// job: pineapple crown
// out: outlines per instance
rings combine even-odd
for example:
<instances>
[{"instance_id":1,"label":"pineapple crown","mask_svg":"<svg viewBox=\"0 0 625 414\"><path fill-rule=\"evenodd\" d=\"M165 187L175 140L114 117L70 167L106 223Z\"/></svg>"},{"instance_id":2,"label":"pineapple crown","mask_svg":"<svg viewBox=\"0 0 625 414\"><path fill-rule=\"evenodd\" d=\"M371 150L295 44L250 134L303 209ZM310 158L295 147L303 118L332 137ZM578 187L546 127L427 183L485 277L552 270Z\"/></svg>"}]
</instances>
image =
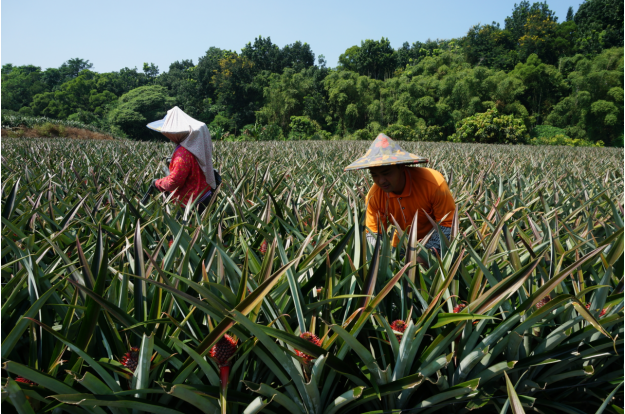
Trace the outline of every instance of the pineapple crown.
<instances>
[{"instance_id":1,"label":"pineapple crown","mask_svg":"<svg viewBox=\"0 0 625 414\"><path fill-rule=\"evenodd\" d=\"M224 334L224 336L211 348L210 355L217 363L220 367L224 367L232 365L230 359L236 352L237 348L237 341L228 334Z\"/></svg>"}]
</instances>

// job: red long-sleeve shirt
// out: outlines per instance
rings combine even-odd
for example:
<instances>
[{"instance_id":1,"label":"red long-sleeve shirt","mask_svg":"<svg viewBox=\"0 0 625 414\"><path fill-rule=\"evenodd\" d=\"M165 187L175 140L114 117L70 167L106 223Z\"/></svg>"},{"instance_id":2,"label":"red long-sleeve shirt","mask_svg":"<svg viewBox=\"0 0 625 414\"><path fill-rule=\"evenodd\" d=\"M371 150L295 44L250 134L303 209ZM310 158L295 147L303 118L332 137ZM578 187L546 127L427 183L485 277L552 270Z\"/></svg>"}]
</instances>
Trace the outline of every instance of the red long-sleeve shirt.
<instances>
[{"instance_id":1,"label":"red long-sleeve shirt","mask_svg":"<svg viewBox=\"0 0 625 414\"><path fill-rule=\"evenodd\" d=\"M206 182L205 176L199 165L198 161L192 153L182 146L178 146L173 155L169 166L170 172L168 176L158 180L154 183L160 191L172 192L176 189L176 193L174 196L182 205L186 205L192 195L194 200L196 200L212 188Z\"/></svg>"}]
</instances>

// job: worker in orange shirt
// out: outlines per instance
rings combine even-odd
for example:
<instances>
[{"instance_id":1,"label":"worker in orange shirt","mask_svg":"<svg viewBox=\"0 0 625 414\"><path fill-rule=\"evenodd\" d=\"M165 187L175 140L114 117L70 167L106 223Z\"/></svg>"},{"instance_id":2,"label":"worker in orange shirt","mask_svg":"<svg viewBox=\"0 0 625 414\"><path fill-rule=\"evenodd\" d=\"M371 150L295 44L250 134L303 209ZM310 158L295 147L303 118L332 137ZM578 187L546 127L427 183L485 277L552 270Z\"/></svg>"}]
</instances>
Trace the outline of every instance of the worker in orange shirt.
<instances>
[{"instance_id":1,"label":"worker in orange shirt","mask_svg":"<svg viewBox=\"0 0 625 414\"><path fill-rule=\"evenodd\" d=\"M413 222L413 218L417 213L417 236L420 241L432 230L433 226L425 213L438 223L443 234L450 239L455 205L454 199L444 178L438 171L427 168L410 168L405 165L427 163L427 159L405 151L387 135L379 134L365 155L346 167L344 171L368 168L374 183L366 197L367 209L366 224L368 231L367 238L374 243L379 229L379 224L385 227L393 223L392 217L403 231ZM425 245L426 248L440 252L440 240L438 232L434 231ZM392 244L396 248L400 240L395 232ZM417 261L425 265L425 260L418 256Z\"/></svg>"}]
</instances>

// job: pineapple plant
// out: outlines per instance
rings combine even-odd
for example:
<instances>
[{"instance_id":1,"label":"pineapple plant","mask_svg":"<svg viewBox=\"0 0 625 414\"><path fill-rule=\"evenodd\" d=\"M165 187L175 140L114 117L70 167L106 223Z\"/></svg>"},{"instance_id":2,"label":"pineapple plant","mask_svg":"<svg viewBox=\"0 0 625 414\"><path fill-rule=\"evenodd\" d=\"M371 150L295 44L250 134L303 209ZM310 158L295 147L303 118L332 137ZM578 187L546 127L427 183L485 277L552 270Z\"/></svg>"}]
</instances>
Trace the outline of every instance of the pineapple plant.
<instances>
[{"instance_id":1,"label":"pineapple plant","mask_svg":"<svg viewBox=\"0 0 625 414\"><path fill-rule=\"evenodd\" d=\"M392 225L381 233L377 252L366 243L364 198L371 183L367 175L343 174L340 167L366 150L367 143L347 142L338 150L327 142L215 143L228 194L221 193L203 218L190 211L185 222L176 219L186 211L160 198L138 209L138 198L157 172L153 163L172 151L167 145L126 141L80 143L80 157L67 155L68 140L16 140L2 142L2 319L3 407L13 413L21 392L70 412L93 406L112 413L111 394L129 410L157 412L166 407L179 412L264 410L295 413L428 411L455 413L469 411L500 412L508 396L507 376L523 404L532 401L534 411L597 412L605 401L607 413L623 395L616 387L622 379L622 339L623 151L619 149L508 147L419 142L406 144L406 149L430 156L432 166L444 174L457 201L454 236L443 241L437 258L428 251L430 269L417 269L392 247ZM179 239L176 251L158 246L169 235ZM409 228L401 241L408 252L416 238ZM596 312L578 312L587 303L596 303ZM464 302L449 309L449 298L462 297ZM254 160L249 169L239 168L242 160ZM466 323L475 314L488 322ZM396 348L390 335L405 343ZM130 391L118 382L127 377ZM592 394L582 392L591 384Z\"/></svg>"}]
</instances>

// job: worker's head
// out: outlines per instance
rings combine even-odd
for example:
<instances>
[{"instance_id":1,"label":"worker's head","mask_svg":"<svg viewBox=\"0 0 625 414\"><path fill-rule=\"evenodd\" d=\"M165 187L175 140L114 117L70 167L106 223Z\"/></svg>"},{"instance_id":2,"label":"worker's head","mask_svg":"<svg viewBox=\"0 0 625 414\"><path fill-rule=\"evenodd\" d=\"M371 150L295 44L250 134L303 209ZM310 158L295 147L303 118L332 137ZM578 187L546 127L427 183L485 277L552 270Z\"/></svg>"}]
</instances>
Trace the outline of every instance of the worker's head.
<instances>
[{"instance_id":1,"label":"worker's head","mask_svg":"<svg viewBox=\"0 0 625 414\"><path fill-rule=\"evenodd\" d=\"M405 180L404 165L384 165L386 166L372 167L368 169L375 184L379 186L383 191L388 192L400 193L404 190Z\"/></svg>"},{"instance_id":2,"label":"worker's head","mask_svg":"<svg viewBox=\"0 0 625 414\"><path fill-rule=\"evenodd\" d=\"M162 134L166 136L170 141L176 144L180 144L190 135L190 131L184 131L182 132L162 132Z\"/></svg>"}]
</instances>

